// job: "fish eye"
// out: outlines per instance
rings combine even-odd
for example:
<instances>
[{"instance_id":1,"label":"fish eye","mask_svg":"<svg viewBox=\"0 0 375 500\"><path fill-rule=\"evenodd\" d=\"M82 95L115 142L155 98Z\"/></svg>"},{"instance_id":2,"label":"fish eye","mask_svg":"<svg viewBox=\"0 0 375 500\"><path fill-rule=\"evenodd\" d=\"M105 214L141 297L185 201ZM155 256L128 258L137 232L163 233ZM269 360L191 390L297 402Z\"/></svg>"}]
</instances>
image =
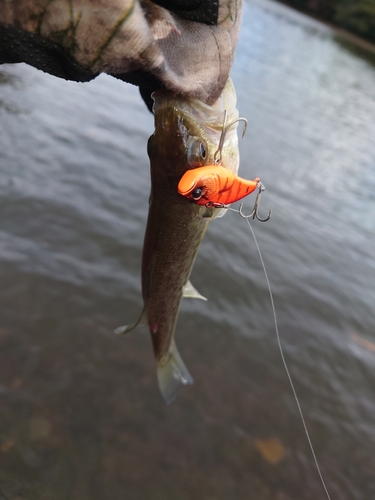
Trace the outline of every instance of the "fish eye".
<instances>
[{"instance_id":1,"label":"fish eye","mask_svg":"<svg viewBox=\"0 0 375 500\"><path fill-rule=\"evenodd\" d=\"M187 162L190 166L194 168L199 167L204 165L207 157L207 145L199 138L191 136L187 141Z\"/></svg>"},{"instance_id":2,"label":"fish eye","mask_svg":"<svg viewBox=\"0 0 375 500\"><path fill-rule=\"evenodd\" d=\"M195 200L199 200L202 196L202 188L199 187L195 189L192 193L192 198Z\"/></svg>"}]
</instances>

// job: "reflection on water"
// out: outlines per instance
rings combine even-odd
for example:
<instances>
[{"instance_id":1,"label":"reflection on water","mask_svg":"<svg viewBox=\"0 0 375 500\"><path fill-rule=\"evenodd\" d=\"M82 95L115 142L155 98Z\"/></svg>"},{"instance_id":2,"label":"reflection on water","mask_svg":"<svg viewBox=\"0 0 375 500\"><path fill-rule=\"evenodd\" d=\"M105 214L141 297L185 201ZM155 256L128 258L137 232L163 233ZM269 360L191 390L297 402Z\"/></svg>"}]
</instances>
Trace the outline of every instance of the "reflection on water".
<instances>
[{"instance_id":1,"label":"reflection on water","mask_svg":"<svg viewBox=\"0 0 375 500\"><path fill-rule=\"evenodd\" d=\"M334 37L335 43L339 44L342 48L346 50L355 56L363 59L369 63L373 66L375 66L375 48L373 44L368 44L371 48L371 50L367 50L367 41L366 44L366 48L361 45L354 44L349 40L341 35L342 36L338 35Z\"/></svg>"},{"instance_id":2,"label":"reflection on water","mask_svg":"<svg viewBox=\"0 0 375 500\"><path fill-rule=\"evenodd\" d=\"M141 308L140 263L150 181L146 144L154 123L134 87L105 76L83 85L58 80L24 65L3 67L0 76L0 348L0 497L36 499L203 499L310 500L324 497L277 348L268 293L254 244L244 221L231 212L211 225L194 268L192 282L209 301L183 303L177 330L179 349L196 383L180 393L172 407L163 406L157 387L151 343L146 329L120 339L110 333L127 318L132 322ZM232 76L237 89L239 113L250 121L247 133L241 144L241 176L251 178L259 175L267 188L262 198L262 210L274 207L270 223L254 224L272 285L282 341L324 477L333 498L373 499L375 495L375 402L372 388L375 383L374 260L375 174L375 107L374 64L324 26L273 2L253 0L245 5L243 28Z\"/></svg>"},{"instance_id":3,"label":"reflection on water","mask_svg":"<svg viewBox=\"0 0 375 500\"><path fill-rule=\"evenodd\" d=\"M0 72L0 85L4 85L6 84L14 86L15 82L18 80L16 76L5 72Z\"/></svg>"},{"instance_id":4,"label":"reflection on water","mask_svg":"<svg viewBox=\"0 0 375 500\"><path fill-rule=\"evenodd\" d=\"M20 80L17 76L9 73L0 71L0 85L9 85L13 88L15 88ZM18 109L14 104L10 102L6 99L0 99L0 112L3 110L8 113L14 114L20 111Z\"/></svg>"}]
</instances>

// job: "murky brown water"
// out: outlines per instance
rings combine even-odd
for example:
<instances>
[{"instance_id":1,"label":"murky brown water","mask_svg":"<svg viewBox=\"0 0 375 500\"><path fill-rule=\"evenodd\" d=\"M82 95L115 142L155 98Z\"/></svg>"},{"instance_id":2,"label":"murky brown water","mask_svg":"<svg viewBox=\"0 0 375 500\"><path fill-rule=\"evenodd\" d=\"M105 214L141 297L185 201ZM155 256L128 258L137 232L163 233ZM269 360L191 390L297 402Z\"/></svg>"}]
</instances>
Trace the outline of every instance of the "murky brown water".
<instances>
[{"instance_id":1,"label":"murky brown water","mask_svg":"<svg viewBox=\"0 0 375 500\"><path fill-rule=\"evenodd\" d=\"M146 141L153 129L153 120L138 96L137 89L105 76L87 84L67 83L22 65L0 67L0 499L77 500L211 499L292 500L324 499L322 490L278 351L268 293L254 244L243 220L231 212L211 225L193 271L193 283L210 301L184 302L176 334L179 350L196 382L182 391L172 405L166 408L158 392L150 339L146 329L123 338L114 337L112 329L136 318L141 306L140 263L149 187ZM252 179L259 174L267 189L262 198L262 209L274 208L270 223L254 224L273 289L283 346L328 489L334 499L374 500L375 496L375 261L374 257L375 183L375 66L373 57L336 36L329 28L274 3L254 0L246 3L242 34L232 74L237 90L239 111L250 123L241 147L241 175Z\"/></svg>"}]
</instances>

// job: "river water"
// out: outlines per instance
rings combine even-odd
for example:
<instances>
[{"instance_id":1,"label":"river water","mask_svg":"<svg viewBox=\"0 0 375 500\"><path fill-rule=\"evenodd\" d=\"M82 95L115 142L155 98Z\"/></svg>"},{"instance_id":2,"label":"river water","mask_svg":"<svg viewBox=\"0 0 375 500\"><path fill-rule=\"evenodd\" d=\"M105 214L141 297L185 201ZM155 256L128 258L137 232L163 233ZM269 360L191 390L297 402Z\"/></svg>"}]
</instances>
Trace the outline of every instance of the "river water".
<instances>
[{"instance_id":1,"label":"river water","mask_svg":"<svg viewBox=\"0 0 375 500\"><path fill-rule=\"evenodd\" d=\"M125 337L114 337L111 330L136 318L142 306L140 284L141 251L147 214L150 181L146 144L154 122L134 87L104 75L86 84L65 82L21 64L0 67L0 499L18 500L136 500L197 499L304 500L325 498L279 353L268 291L256 248L245 221L233 212L212 223L203 243L191 278L194 284L210 301L184 301L177 329L178 348L196 383L182 390L171 407L165 406L158 391L150 338L146 329ZM332 499L375 499L375 79L375 58L325 26L283 6L264 0L246 2L241 36L232 75L237 91L239 113L250 121L241 145L241 176L249 178L260 176L266 187L261 204L261 216L272 206L273 216L267 224L253 222L273 291L281 340L319 463Z\"/></svg>"}]
</instances>

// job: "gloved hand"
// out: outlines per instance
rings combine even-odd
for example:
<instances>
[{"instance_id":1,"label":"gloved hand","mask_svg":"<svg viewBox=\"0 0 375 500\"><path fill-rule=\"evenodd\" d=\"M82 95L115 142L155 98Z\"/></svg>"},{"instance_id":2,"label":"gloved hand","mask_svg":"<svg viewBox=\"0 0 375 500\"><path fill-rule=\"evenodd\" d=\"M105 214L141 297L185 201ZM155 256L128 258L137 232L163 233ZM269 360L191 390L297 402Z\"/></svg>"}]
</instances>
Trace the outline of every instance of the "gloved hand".
<instances>
[{"instance_id":1,"label":"gloved hand","mask_svg":"<svg viewBox=\"0 0 375 500\"><path fill-rule=\"evenodd\" d=\"M0 63L24 62L53 75L74 81L89 81L102 72L109 74L140 87L141 94L150 109L151 103L151 93L162 86L178 94L194 96L211 105L219 96L228 78L238 37L242 0L69 0L20 0L12 2L0 0Z\"/></svg>"}]
</instances>

